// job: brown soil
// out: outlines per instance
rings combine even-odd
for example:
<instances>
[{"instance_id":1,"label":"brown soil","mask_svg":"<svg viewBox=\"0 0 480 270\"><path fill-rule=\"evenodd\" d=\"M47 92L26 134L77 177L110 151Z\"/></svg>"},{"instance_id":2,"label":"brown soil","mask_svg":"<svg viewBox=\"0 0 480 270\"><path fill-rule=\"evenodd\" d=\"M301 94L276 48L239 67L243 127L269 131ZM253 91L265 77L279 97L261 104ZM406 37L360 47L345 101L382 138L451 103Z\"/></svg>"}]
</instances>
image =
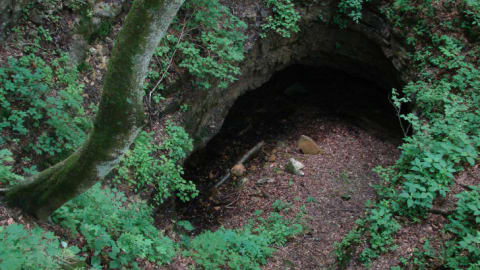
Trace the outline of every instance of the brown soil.
<instances>
[{"instance_id":1,"label":"brown soil","mask_svg":"<svg viewBox=\"0 0 480 270\"><path fill-rule=\"evenodd\" d=\"M216 138L212 141L218 145L210 146L217 154L208 153L198 154L197 159L211 161L199 166L187 164L187 175L203 180L206 186L210 186L224 175L225 170L233 166L235 160L259 141L265 140L266 144L260 153L246 164L247 172L244 177L235 177L218 189L183 208L179 218L189 220L198 228L198 232L206 229L214 230L220 226L231 228L237 228L243 225L250 219L255 218L255 210L263 210L266 217L272 210L271 205L277 200L291 203L293 207L285 214L291 217L295 216L301 206L305 204L308 216L305 233L292 239L285 247L281 248L267 264L264 269L324 269L334 264L333 243L340 240L352 228L355 220L363 216L366 200L375 200L375 193L371 185L378 183L379 179L372 169L379 165L387 166L392 164L398 156L399 152L395 145L384 138L379 138L373 130L367 131L340 117L319 113L317 107L305 107L284 119L276 119L282 126L266 124L257 130L279 128L278 133L266 134L252 130L253 135L242 135L249 139ZM301 135L307 135L314 139L324 151L318 155L304 155L297 149L296 142ZM284 169L290 157L304 163L304 176L298 176L287 173ZM271 178L270 183L259 183L259 179Z\"/></svg>"}]
</instances>

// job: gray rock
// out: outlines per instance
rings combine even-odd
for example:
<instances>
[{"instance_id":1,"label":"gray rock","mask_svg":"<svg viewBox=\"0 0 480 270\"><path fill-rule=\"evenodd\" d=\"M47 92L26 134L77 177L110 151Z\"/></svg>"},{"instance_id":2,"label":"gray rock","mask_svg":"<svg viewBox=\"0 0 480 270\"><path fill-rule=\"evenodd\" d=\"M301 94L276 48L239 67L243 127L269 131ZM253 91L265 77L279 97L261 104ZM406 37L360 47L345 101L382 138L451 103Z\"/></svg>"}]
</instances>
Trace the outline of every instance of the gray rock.
<instances>
[{"instance_id":1,"label":"gray rock","mask_svg":"<svg viewBox=\"0 0 480 270\"><path fill-rule=\"evenodd\" d=\"M189 111L185 113L185 124L190 133L195 139L195 148L199 149L205 146L209 140L218 133L227 114L236 99L248 91L255 89L266 83L276 72L294 64L298 64L316 67L327 67L344 71L349 74L377 82L388 89L400 79L407 75L407 62L403 58L403 42L398 42L395 34L390 34L392 27L388 25L378 16L366 10L363 17L368 23L350 24L347 29L334 29L327 23L319 22L317 14L322 14L324 21L329 21L336 13L336 6L333 0L326 0L313 4L307 8L299 7L302 17L300 24L301 32L293 34L291 38L282 38L277 34L269 32L266 38L259 38L258 33L264 32L260 27L262 20L248 20L248 31L247 52L239 67L243 71L237 81L224 90L214 86L208 91L195 91L195 87L190 86L191 82L186 74L176 80L177 83L167 86L166 92L174 93L178 88L191 89L183 102L191 105ZM265 9L264 5L257 5L253 6L242 1L235 1L236 10L245 10L237 15L250 18L254 15L263 19L271 13L269 9ZM292 85L288 92L301 95L305 90L318 91L329 91L320 85L316 88L309 85L306 90L300 85Z\"/></svg>"},{"instance_id":2,"label":"gray rock","mask_svg":"<svg viewBox=\"0 0 480 270\"><path fill-rule=\"evenodd\" d=\"M285 167L286 171L290 173L295 175L304 176L304 172L300 170L302 170L305 166L302 163L298 161L293 158L290 158L289 161Z\"/></svg>"}]
</instances>

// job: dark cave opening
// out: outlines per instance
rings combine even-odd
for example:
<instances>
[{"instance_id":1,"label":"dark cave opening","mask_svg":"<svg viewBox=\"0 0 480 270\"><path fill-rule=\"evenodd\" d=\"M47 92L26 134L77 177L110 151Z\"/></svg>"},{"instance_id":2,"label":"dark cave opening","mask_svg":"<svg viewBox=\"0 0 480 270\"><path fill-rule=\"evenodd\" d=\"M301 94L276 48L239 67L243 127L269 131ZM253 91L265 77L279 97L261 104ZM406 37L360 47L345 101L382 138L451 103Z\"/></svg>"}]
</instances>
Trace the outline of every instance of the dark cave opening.
<instances>
[{"instance_id":1,"label":"dark cave opening","mask_svg":"<svg viewBox=\"0 0 480 270\"><path fill-rule=\"evenodd\" d=\"M338 70L300 65L293 65L273 75L268 82L258 89L248 92L238 98L230 110L219 133L203 148L192 154L184 163L185 173L185 179L192 180L200 191L200 197L193 202L179 205L180 215L186 217L201 216L198 212L212 213L205 202L210 195L211 188L236 162L243 154L260 141L266 141L266 150L260 152L256 158L267 161L265 154L272 143L284 140L294 133L298 122L344 122L354 134L360 129L365 130L382 140L398 146L401 142L404 135L396 112L390 101L391 89L394 85L388 89L374 82ZM193 223L201 224L210 223L203 219ZM321 140L321 138L312 137L316 140ZM198 210L199 205L204 210Z\"/></svg>"}]
</instances>

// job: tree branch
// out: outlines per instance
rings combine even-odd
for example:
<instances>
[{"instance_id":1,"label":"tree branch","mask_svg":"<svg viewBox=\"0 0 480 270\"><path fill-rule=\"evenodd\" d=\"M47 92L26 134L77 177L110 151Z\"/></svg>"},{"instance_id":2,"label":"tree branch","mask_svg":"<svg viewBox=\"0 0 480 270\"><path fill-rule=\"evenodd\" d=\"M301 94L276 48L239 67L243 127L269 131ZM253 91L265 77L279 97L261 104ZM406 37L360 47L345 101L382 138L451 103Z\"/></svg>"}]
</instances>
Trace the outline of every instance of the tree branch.
<instances>
[{"instance_id":1,"label":"tree branch","mask_svg":"<svg viewBox=\"0 0 480 270\"><path fill-rule=\"evenodd\" d=\"M252 148L246 153L242 156L236 164L242 164L248 160L256 153L265 145L265 141L261 141ZM215 189L217 188L227 181L231 177L231 173L230 172L226 172L228 173L223 177L222 176L221 180L216 183L213 188Z\"/></svg>"}]
</instances>

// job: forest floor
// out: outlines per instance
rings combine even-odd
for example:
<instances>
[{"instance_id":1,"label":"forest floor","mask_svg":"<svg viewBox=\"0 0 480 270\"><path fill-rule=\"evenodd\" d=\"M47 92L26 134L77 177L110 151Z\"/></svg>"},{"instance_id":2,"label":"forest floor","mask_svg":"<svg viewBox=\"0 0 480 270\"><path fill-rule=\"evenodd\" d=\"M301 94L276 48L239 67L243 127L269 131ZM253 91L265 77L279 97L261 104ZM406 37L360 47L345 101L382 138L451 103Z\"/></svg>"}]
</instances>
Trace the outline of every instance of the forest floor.
<instances>
[{"instance_id":1,"label":"forest floor","mask_svg":"<svg viewBox=\"0 0 480 270\"><path fill-rule=\"evenodd\" d=\"M316 107L306 105L285 115L276 115L265 118L254 114L250 118L258 121L229 121L228 117L220 134L214 138L204 151L196 152L185 165L186 178L202 183L205 188L216 182L235 164L237 159L260 141L265 141L265 145L251 160L245 163L246 173L241 177L234 177L212 192L203 194L189 204L177 204L177 220L190 220L196 229L193 234L208 230L215 230L222 226L228 228L239 228L258 216L267 217L272 210L272 204L279 200L286 206L282 214L293 219L305 205L305 231L290 240L269 259L263 269L335 269L334 242L340 242L354 225L356 220L364 215L366 201L377 199L372 185L381 183L378 175L372 171L377 165L386 166L393 164L400 154L398 137L384 136L385 132L365 125L360 120L323 112ZM442 215L430 214L425 220L402 228L396 235L397 250L383 256L373 263L370 269L387 269L398 264L400 257L408 258L427 241L438 250L447 237L441 231L446 221ZM24 224L28 228L37 225L62 237L67 237L68 233L61 227L48 222L39 224L19 211L0 205L0 226L16 223ZM452 193L443 200L436 203L436 208L452 209L456 200L454 194L463 191L462 186L480 182L480 171L478 166L458 176ZM300 135L307 135L317 142L323 152L317 155L305 155L296 147ZM157 212L156 220L158 227L174 238L178 238L173 229L171 211ZM285 166L291 157L305 164L304 176L291 175L285 171ZM189 269L193 263L192 259L179 256L170 264L160 269ZM362 265L351 264L346 269L367 269ZM283 106L280 111L286 111Z\"/></svg>"},{"instance_id":2,"label":"forest floor","mask_svg":"<svg viewBox=\"0 0 480 270\"><path fill-rule=\"evenodd\" d=\"M242 113L227 119L220 134L212 140L205 150L195 154L185 165L187 176L209 186L221 179L240 157L258 142L265 141L265 146L253 159L246 163L246 174L240 177L234 177L220 188L178 208L179 220L188 220L197 228L196 233L206 230L215 230L222 226L230 229L239 228L257 217L258 210L265 219L272 210L272 205L280 199L287 206L282 214L293 219L304 205L306 212L305 231L292 239L269 259L263 269L335 269L334 243L342 240L355 224L355 220L364 216L367 201L377 199L373 185L380 184L381 180L373 170L377 166L390 166L397 160L400 154L398 137L384 136L384 132L362 122L362 117L355 119L323 112L316 107L305 106L285 117L272 117L266 123L262 117L252 116L258 124L239 124L247 129L238 126ZM398 247L372 263L369 269L388 269L399 264L402 258L409 258L418 251L424 250L425 242L436 250L442 250L442 245L450 237L441 230L447 221L443 215L430 213L425 219L413 223L406 220L399 220L405 223L395 237ZM477 166L457 176L451 193L445 198L436 200L434 208L444 211L455 208L456 194L465 190L465 186L480 182L480 170ZM317 155L305 155L298 149L297 142L301 135L307 135L316 141L323 151ZM285 166L291 157L305 164L304 176L292 175L285 171ZM167 269L187 269L192 261L179 256ZM366 265L351 263L346 269L366 269ZM440 267L442 263L432 254L431 263ZM163 228L170 227L163 222ZM253 106L246 110L256 110ZM411 263L411 269L417 268Z\"/></svg>"},{"instance_id":3,"label":"forest floor","mask_svg":"<svg viewBox=\"0 0 480 270\"><path fill-rule=\"evenodd\" d=\"M266 217L272 210L272 204L279 199L289 206L282 212L286 216L293 218L302 206L306 206L305 232L291 240L270 259L264 269L329 269L334 263L334 242L340 242L345 234L353 227L356 219L363 216L367 200L375 200L375 193L372 185L378 184L380 179L372 170L378 165L387 166L393 164L399 154L396 144L385 138L379 138L374 131L364 130L350 121L337 116L323 114L315 108L304 108L286 118L278 118L269 122L265 122L236 138L227 135L214 138L203 153L198 153L191 158L197 162L186 164L187 177L193 177L197 180L202 179L206 182L214 182L221 178L240 156L255 144L263 140L267 143L252 160L246 163L246 174L241 177L235 177L212 193L180 208L178 218L188 220L197 228L197 232L205 230L214 230L221 226L228 228L238 228L246 224L249 219L255 219L259 210L263 213L261 217ZM304 155L297 147L297 140L302 135L307 135L316 141L323 151L317 155ZM285 166L291 157L305 164L304 176L291 175L285 171ZM185 269L190 262L180 258L170 266L176 269ZM199 160L207 161L199 165Z\"/></svg>"}]
</instances>

